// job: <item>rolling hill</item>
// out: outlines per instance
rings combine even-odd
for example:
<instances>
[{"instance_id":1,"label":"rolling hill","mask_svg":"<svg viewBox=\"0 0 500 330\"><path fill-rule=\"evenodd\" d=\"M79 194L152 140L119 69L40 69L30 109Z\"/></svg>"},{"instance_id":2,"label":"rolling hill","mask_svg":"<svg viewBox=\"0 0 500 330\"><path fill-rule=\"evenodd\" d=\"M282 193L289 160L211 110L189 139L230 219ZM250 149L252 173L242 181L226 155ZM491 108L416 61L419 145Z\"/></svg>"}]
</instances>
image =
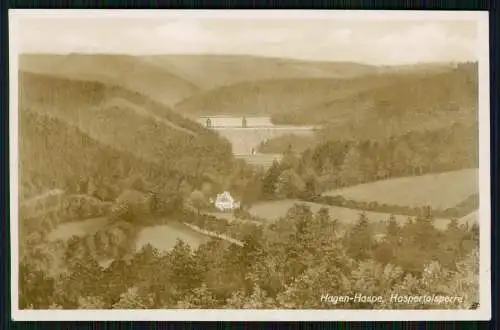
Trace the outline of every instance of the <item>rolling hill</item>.
<instances>
[{"instance_id":1,"label":"rolling hill","mask_svg":"<svg viewBox=\"0 0 500 330\"><path fill-rule=\"evenodd\" d=\"M278 79L244 82L212 89L175 104L175 110L181 113L201 115L206 114L212 115L216 114L233 115L271 115L291 113L300 109L323 103L333 99L337 99L357 94L361 91L381 85L381 81L375 81L370 74L371 79L366 76L351 79L331 78L312 78ZM385 82L390 84L390 79Z\"/></svg>"},{"instance_id":2,"label":"rolling hill","mask_svg":"<svg viewBox=\"0 0 500 330\"><path fill-rule=\"evenodd\" d=\"M20 87L20 107L29 109L75 127L89 137L102 144L145 161L160 164L168 169L192 175L201 171L223 172L232 161L231 148L228 142L220 138L214 133L205 129L200 125L172 112L169 108L157 103L138 93L131 92L118 86L111 86L96 82L78 81L22 72L19 79ZM46 131L43 136L51 133Z\"/></svg>"},{"instance_id":3,"label":"rolling hill","mask_svg":"<svg viewBox=\"0 0 500 330\"><path fill-rule=\"evenodd\" d=\"M109 169L103 166L108 165L118 172L122 167L121 162L128 162L137 166L139 162L128 155L121 153L90 138L76 127L68 125L60 120L33 111L26 108L21 108L19 126L20 130L19 143L20 198L22 199L53 187L65 187L68 180L72 179L76 180L81 176L89 176L96 175L99 170L104 177L111 174Z\"/></svg>"},{"instance_id":4,"label":"rolling hill","mask_svg":"<svg viewBox=\"0 0 500 330\"><path fill-rule=\"evenodd\" d=\"M395 70L383 69L357 76L332 77L309 77L277 78L240 82L208 90L184 100L175 105L175 109L183 114L271 115L274 123L281 124L317 124L327 122L344 124L363 116L376 104L378 108L385 108L385 102L397 108L405 101L419 105L426 106L421 99L422 95L430 95L429 103L446 100L457 90L467 97L473 98L473 90L467 89L475 83L467 81L472 76L467 70L443 66L442 70L431 68ZM402 93L401 98L396 96Z\"/></svg>"},{"instance_id":5,"label":"rolling hill","mask_svg":"<svg viewBox=\"0 0 500 330\"><path fill-rule=\"evenodd\" d=\"M403 79L396 79L391 83L383 85L343 98L327 102L318 106L308 107L299 110L292 114L275 115L274 121L281 122L287 122L291 120L302 123L324 123L327 135L341 136L354 135L366 138L376 138L381 136L388 137L410 131L436 129L449 126L455 123L477 123L478 97L477 64L464 64L455 69L430 75L407 77Z\"/></svg>"},{"instance_id":6,"label":"rolling hill","mask_svg":"<svg viewBox=\"0 0 500 330\"><path fill-rule=\"evenodd\" d=\"M413 74L401 73L394 75L364 76L358 80L367 79L368 88L355 87L349 95L331 99L323 103L301 108L291 107L286 110L271 114L274 124L302 125L307 124L321 124L324 128L318 132L316 141L310 141L310 148L321 141L336 140L385 140L412 132L427 132L447 129L455 125L477 127L478 117L478 95L477 64L466 63L442 72ZM304 150L304 143L300 137L289 136L286 140L269 140L259 151L270 153L282 152L290 143L296 150ZM466 129L462 138L474 140L474 136L469 134L475 130ZM342 89L348 88L345 82L339 84ZM316 101L326 100L320 96ZM335 95L331 92L329 97Z\"/></svg>"},{"instance_id":7,"label":"rolling hill","mask_svg":"<svg viewBox=\"0 0 500 330\"><path fill-rule=\"evenodd\" d=\"M62 78L91 81L98 81L102 83L121 86L132 91L140 93L166 105L171 105L183 99L198 93L199 89L197 85L183 79L157 65L152 65L138 57L125 55L81 54L58 55L54 54L24 54L19 56L19 67L21 71L43 74L48 74Z\"/></svg>"},{"instance_id":8,"label":"rolling hill","mask_svg":"<svg viewBox=\"0 0 500 330\"><path fill-rule=\"evenodd\" d=\"M370 183L362 184L326 192L325 195L335 196L340 195L347 199L357 201L370 202L374 201L380 204L384 204L415 207L430 206L434 209L445 209L453 207L459 204L470 196L478 193L478 169L465 169L463 170L418 176L406 177L378 181Z\"/></svg>"},{"instance_id":9,"label":"rolling hill","mask_svg":"<svg viewBox=\"0 0 500 330\"><path fill-rule=\"evenodd\" d=\"M307 61L284 58L278 58L242 55L213 55L201 54L199 55L168 55L146 56L140 57L149 63L167 71L171 72L187 81L189 81L205 90L213 89L224 86L245 82L268 80L297 79L306 78L350 78L378 72L379 68L374 66L357 63L343 62Z\"/></svg>"},{"instance_id":10,"label":"rolling hill","mask_svg":"<svg viewBox=\"0 0 500 330\"><path fill-rule=\"evenodd\" d=\"M82 181L89 180L93 187L84 189L80 194L97 194L104 199L113 201L120 191L140 178L144 190L153 190L168 196L178 193L179 184L184 180L195 184L202 175L226 175L232 169L233 159L229 143L215 134L173 112L167 107L138 93L129 91L121 87L90 81L79 81L31 73L19 72L19 147L20 201L43 194L50 189L60 189L70 194L80 189ZM77 233L85 235L107 221L106 217L95 221L84 223L78 220L76 225L64 226L54 235L67 238ZM20 221L21 247L26 243L25 221L29 221L23 217Z\"/></svg>"},{"instance_id":11,"label":"rolling hill","mask_svg":"<svg viewBox=\"0 0 500 330\"><path fill-rule=\"evenodd\" d=\"M19 68L23 71L41 74L48 74L63 78L92 81L97 81L108 84L118 85L132 91L138 92L166 105L172 105L196 95L203 91L242 82L282 79L321 78L348 78L378 72L379 68L373 66L355 63L303 61L291 59L236 55L168 55L140 56L72 53L70 54L22 54L19 58Z\"/></svg>"},{"instance_id":12,"label":"rolling hill","mask_svg":"<svg viewBox=\"0 0 500 330\"><path fill-rule=\"evenodd\" d=\"M417 80L448 73L453 69L447 63L394 67L379 67L356 63L340 62L305 61L291 59L236 55L167 55L141 56L90 54L24 54L18 59L21 71L48 75L73 80L96 81L108 85L120 86L127 90L141 94L156 102L169 106L175 105L174 109L184 115L215 114L260 114L271 115L276 123L298 124L330 122L343 127L365 115L365 110L375 107L370 102L385 104L384 95L398 87L404 92L412 89ZM345 115L346 109L355 109L349 115ZM445 80L441 86L448 84Z\"/></svg>"}]
</instances>

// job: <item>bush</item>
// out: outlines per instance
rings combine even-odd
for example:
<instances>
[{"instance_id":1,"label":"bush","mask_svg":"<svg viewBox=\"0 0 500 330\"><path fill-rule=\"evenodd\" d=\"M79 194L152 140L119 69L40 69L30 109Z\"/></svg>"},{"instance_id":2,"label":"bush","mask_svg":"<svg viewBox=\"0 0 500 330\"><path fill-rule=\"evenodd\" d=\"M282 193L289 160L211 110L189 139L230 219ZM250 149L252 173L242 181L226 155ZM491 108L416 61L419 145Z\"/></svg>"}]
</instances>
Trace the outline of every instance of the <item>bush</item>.
<instances>
[{"instance_id":1,"label":"bush","mask_svg":"<svg viewBox=\"0 0 500 330\"><path fill-rule=\"evenodd\" d=\"M110 218L112 220L123 220L129 222L134 222L135 218L135 215L131 205L128 203L123 202L118 204L113 207L111 211Z\"/></svg>"}]
</instances>

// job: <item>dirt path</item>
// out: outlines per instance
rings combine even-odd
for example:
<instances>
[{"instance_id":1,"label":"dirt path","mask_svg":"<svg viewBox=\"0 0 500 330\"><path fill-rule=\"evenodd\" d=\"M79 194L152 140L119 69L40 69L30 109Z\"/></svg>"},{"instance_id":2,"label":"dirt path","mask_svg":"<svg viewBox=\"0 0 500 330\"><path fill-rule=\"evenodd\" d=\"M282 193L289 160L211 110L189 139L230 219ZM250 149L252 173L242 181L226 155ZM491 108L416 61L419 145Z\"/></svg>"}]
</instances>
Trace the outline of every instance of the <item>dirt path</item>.
<instances>
[{"instance_id":1,"label":"dirt path","mask_svg":"<svg viewBox=\"0 0 500 330\"><path fill-rule=\"evenodd\" d=\"M29 198L21 202L21 205L26 205L34 202L38 200L46 198L50 196L62 194L64 193L64 191L60 189L51 189L40 194Z\"/></svg>"},{"instance_id":2,"label":"dirt path","mask_svg":"<svg viewBox=\"0 0 500 330\"><path fill-rule=\"evenodd\" d=\"M202 229L199 227L191 224L185 223L184 224L193 230L200 233L205 235L208 236L224 240L230 243L235 244L243 248L244 244L244 243L240 241L223 234L220 234Z\"/></svg>"},{"instance_id":3,"label":"dirt path","mask_svg":"<svg viewBox=\"0 0 500 330\"><path fill-rule=\"evenodd\" d=\"M185 133L193 136L197 135L196 133L180 126L166 119L151 113L145 110L141 107L133 103L123 99L113 99L105 103L105 107L116 106L120 106L129 108L135 111L137 114L148 117L154 120L162 123L176 130L181 131Z\"/></svg>"}]
</instances>

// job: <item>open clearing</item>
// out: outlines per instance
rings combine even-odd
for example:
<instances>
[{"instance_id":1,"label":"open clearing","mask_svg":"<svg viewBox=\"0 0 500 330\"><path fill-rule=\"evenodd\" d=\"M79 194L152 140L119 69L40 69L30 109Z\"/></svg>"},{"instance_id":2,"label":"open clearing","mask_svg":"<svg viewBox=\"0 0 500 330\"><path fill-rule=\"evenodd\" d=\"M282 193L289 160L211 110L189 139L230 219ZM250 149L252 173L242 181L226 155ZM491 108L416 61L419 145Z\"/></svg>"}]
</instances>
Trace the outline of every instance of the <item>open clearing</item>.
<instances>
[{"instance_id":1,"label":"open clearing","mask_svg":"<svg viewBox=\"0 0 500 330\"><path fill-rule=\"evenodd\" d=\"M140 230L136 242L136 249L138 250L148 243L162 251L169 250L175 246L177 239L181 239L188 244L194 249L199 245L209 240L210 238L191 229L179 222L172 222L165 225L154 226L146 227ZM103 217L74 222L64 223L56 227L48 236L49 241L61 240L66 241L75 236L83 236L94 233L105 227L108 223L108 219Z\"/></svg>"},{"instance_id":2,"label":"open clearing","mask_svg":"<svg viewBox=\"0 0 500 330\"><path fill-rule=\"evenodd\" d=\"M462 170L426 175L385 180L330 191L324 194L329 196L341 195L350 200L370 202L374 201L380 204L385 204L407 206L411 207L428 205L435 209L445 209L453 207L464 200L472 194L478 193L478 169L465 169Z\"/></svg>"},{"instance_id":3,"label":"open clearing","mask_svg":"<svg viewBox=\"0 0 500 330\"><path fill-rule=\"evenodd\" d=\"M100 218L95 218L79 221L63 223L57 226L48 236L48 241L53 241L60 240L65 241L69 240L72 236L77 236L81 237L91 233L94 233L105 227L108 223L108 219L105 217L98 217Z\"/></svg>"},{"instance_id":4,"label":"open clearing","mask_svg":"<svg viewBox=\"0 0 500 330\"><path fill-rule=\"evenodd\" d=\"M459 218L459 223L462 224L466 224L471 225L475 223L478 223L479 217L479 213L476 209L476 211L472 212L469 214L460 219ZM488 219L487 221L489 221Z\"/></svg>"},{"instance_id":5,"label":"open clearing","mask_svg":"<svg viewBox=\"0 0 500 330\"><path fill-rule=\"evenodd\" d=\"M153 226L144 228L139 232L136 243L136 250L140 250L144 245L149 244L161 251L167 251L172 249L175 245L178 239L180 239L191 246L192 249L196 249L200 245L210 240L209 237L199 233L178 222L171 222L165 225Z\"/></svg>"},{"instance_id":6,"label":"open clearing","mask_svg":"<svg viewBox=\"0 0 500 330\"><path fill-rule=\"evenodd\" d=\"M341 207L324 205L315 203L305 202L297 200L283 200L279 201L276 201L260 203L253 206L249 211L252 215L271 220L272 221L285 216L288 210L296 203L308 205L312 212L316 212L323 207L329 209L331 219L338 219L341 223L350 224L357 221L362 211ZM385 222L390 218L390 214L378 212L372 212L366 211L365 213L370 222ZM436 228L443 229L448 225L449 219L438 218L434 220ZM398 223L403 224L407 221L408 216L404 215L394 215Z\"/></svg>"}]
</instances>

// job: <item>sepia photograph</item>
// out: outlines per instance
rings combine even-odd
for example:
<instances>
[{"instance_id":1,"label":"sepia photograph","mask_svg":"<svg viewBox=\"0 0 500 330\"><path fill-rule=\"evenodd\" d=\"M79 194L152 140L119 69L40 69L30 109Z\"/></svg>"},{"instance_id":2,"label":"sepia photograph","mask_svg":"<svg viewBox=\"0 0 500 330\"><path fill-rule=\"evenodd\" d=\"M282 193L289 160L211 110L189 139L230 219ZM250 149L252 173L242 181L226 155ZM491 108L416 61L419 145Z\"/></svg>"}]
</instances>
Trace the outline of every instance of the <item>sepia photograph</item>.
<instances>
[{"instance_id":1,"label":"sepia photograph","mask_svg":"<svg viewBox=\"0 0 500 330\"><path fill-rule=\"evenodd\" d=\"M15 320L359 320L485 320L491 318L489 61L488 12L363 11L87 10L9 10L9 17L12 288L12 315Z\"/></svg>"}]
</instances>

